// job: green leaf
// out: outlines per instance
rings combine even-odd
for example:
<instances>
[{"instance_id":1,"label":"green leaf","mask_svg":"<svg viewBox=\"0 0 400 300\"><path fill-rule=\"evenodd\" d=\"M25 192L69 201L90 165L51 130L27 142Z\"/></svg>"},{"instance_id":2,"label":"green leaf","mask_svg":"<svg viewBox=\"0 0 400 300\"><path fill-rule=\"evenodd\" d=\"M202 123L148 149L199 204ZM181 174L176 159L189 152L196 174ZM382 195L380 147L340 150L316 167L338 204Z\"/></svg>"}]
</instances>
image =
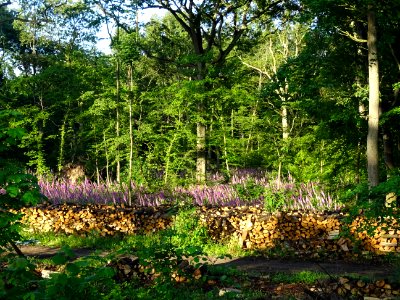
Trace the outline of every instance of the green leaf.
<instances>
[{"instance_id":1,"label":"green leaf","mask_svg":"<svg viewBox=\"0 0 400 300\"><path fill-rule=\"evenodd\" d=\"M74 263L70 263L66 265L66 271L72 274L72 275L76 275L79 274L80 270L79 266L78 266Z\"/></svg>"},{"instance_id":2,"label":"green leaf","mask_svg":"<svg viewBox=\"0 0 400 300\"><path fill-rule=\"evenodd\" d=\"M22 138L26 133L24 129L22 128L10 128L7 132L9 136L10 136L15 139L19 139L18 140Z\"/></svg>"},{"instance_id":3,"label":"green leaf","mask_svg":"<svg viewBox=\"0 0 400 300\"><path fill-rule=\"evenodd\" d=\"M36 191L29 191L24 193L21 199L25 204L31 204L33 205L37 203L40 197L40 194Z\"/></svg>"},{"instance_id":4,"label":"green leaf","mask_svg":"<svg viewBox=\"0 0 400 300\"><path fill-rule=\"evenodd\" d=\"M68 260L68 259L63 253L59 252L52 258L52 262L57 265L61 265L65 264Z\"/></svg>"},{"instance_id":5,"label":"green leaf","mask_svg":"<svg viewBox=\"0 0 400 300\"><path fill-rule=\"evenodd\" d=\"M76 256L72 249L67 245L66 245L61 248L61 251L66 257L71 258L75 258Z\"/></svg>"},{"instance_id":6,"label":"green leaf","mask_svg":"<svg viewBox=\"0 0 400 300\"><path fill-rule=\"evenodd\" d=\"M9 185L11 186L7 186L6 190L8 195L13 198L17 197L18 196L20 191L18 186L17 186Z\"/></svg>"},{"instance_id":7,"label":"green leaf","mask_svg":"<svg viewBox=\"0 0 400 300\"><path fill-rule=\"evenodd\" d=\"M16 270L25 270L29 265L29 261L25 258L21 258L19 257L15 259L12 265L13 269Z\"/></svg>"}]
</instances>

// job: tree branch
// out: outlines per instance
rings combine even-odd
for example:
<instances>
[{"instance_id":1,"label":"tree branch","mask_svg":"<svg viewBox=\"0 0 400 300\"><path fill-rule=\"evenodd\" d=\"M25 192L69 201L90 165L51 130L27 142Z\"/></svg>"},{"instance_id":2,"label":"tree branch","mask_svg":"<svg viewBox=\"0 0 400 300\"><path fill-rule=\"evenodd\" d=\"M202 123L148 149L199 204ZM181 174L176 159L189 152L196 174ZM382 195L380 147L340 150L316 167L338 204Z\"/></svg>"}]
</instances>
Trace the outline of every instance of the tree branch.
<instances>
[{"instance_id":1,"label":"tree branch","mask_svg":"<svg viewBox=\"0 0 400 300\"><path fill-rule=\"evenodd\" d=\"M244 62L241 56L238 56L239 60L246 66L252 69L257 71L258 72L263 75L265 75L269 77L267 72L263 71L263 70L248 63Z\"/></svg>"},{"instance_id":2,"label":"tree branch","mask_svg":"<svg viewBox=\"0 0 400 300\"><path fill-rule=\"evenodd\" d=\"M342 30L337 27L335 27L341 34L345 36L350 38L352 40L359 43L365 43L368 41L365 39L360 38L353 34L348 33L350 32L344 31Z\"/></svg>"},{"instance_id":3,"label":"tree branch","mask_svg":"<svg viewBox=\"0 0 400 300\"><path fill-rule=\"evenodd\" d=\"M392 55L396 63L399 70L400 72L400 63L395 53L391 44L389 44L389 45L391 52Z\"/></svg>"},{"instance_id":4,"label":"tree branch","mask_svg":"<svg viewBox=\"0 0 400 300\"><path fill-rule=\"evenodd\" d=\"M21 250L19 248L14 242L10 240L9 243L17 254L18 254L18 256L22 257L26 257L25 256Z\"/></svg>"}]
</instances>

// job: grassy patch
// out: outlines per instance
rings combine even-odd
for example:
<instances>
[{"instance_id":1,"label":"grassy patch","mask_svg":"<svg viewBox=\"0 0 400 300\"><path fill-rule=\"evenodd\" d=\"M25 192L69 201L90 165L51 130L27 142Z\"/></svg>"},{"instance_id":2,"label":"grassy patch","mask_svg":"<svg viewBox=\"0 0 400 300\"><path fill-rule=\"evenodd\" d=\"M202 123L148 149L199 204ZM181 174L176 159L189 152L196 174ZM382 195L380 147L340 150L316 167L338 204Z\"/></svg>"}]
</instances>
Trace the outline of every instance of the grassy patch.
<instances>
[{"instance_id":1,"label":"grassy patch","mask_svg":"<svg viewBox=\"0 0 400 300\"><path fill-rule=\"evenodd\" d=\"M308 271L300 271L302 272L294 273L284 273L279 272L271 275L271 281L275 283L299 283L312 284L318 282L316 281L324 280L329 278L329 275L324 273Z\"/></svg>"},{"instance_id":2,"label":"grassy patch","mask_svg":"<svg viewBox=\"0 0 400 300\"><path fill-rule=\"evenodd\" d=\"M49 232L43 233L31 233L27 231L22 232L22 237L26 240L37 240L40 245L50 247L61 247L66 245L72 248L90 248L102 250L107 250L112 249L123 243L123 238L117 236L113 237L103 237L95 232L91 233L84 237L80 236Z\"/></svg>"},{"instance_id":3,"label":"grassy patch","mask_svg":"<svg viewBox=\"0 0 400 300\"><path fill-rule=\"evenodd\" d=\"M91 232L85 236L69 235L58 233L49 232L45 233L33 233L27 230L21 232L23 239L28 240L38 240L41 246L56 247L68 246L72 248L90 248L98 250L106 250L113 251L123 249L136 249L149 248L166 244L170 245L178 249L185 249L191 247L196 247L200 251L211 256L220 256L227 255L235 257L250 255L251 252L243 250L238 244L236 240L232 239L217 243L208 236L206 228L200 224L195 209L185 209L178 212L174 217L173 223L171 227L167 229L149 234L127 235L121 235L104 237L96 232Z\"/></svg>"}]
</instances>

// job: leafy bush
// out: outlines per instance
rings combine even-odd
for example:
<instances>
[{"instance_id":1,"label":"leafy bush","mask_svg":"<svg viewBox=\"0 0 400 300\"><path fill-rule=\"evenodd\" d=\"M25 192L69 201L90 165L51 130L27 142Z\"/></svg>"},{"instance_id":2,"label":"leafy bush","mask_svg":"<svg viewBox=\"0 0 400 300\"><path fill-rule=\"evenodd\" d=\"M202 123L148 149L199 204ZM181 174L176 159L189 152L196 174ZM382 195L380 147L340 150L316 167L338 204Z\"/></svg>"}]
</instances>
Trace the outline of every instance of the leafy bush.
<instances>
[{"instance_id":1,"label":"leafy bush","mask_svg":"<svg viewBox=\"0 0 400 300\"><path fill-rule=\"evenodd\" d=\"M395 174L386 181L381 183L375 187L369 187L366 183L358 186L354 189L347 192L346 197L347 205L349 209L348 222L346 223L351 223L354 218L360 216L366 220L356 229L359 231L367 231L369 235L374 235L374 231L379 227L383 232L389 229L394 230L400 230L398 205L399 207L400 183L400 175Z\"/></svg>"},{"instance_id":2,"label":"leafy bush","mask_svg":"<svg viewBox=\"0 0 400 300\"><path fill-rule=\"evenodd\" d=\"M187 247L202 247L208 242L209 238L206 227L201 225L198 217L196 214L196 208L190 209L184 209L180 210L176 216L174 217L173 228L174 233L173 238L173 243L178 247L183 249Z\"/></svg>"},{"instance_id":3,"label":"leafy bush","mask_svg":"<svg viewBox=\"0 0 400 300\"><path fill-rule=\"evenodd\" d=\"M20 237L18 230L21 217L16 211L24 206L35 204L40 198L39 187L35 177L25 173L22 164L17 160L10 157L14 157L9 151L14 151L25 133L23 129L11 125L22 116L14 111L2 110L0 113L0 251L11 244L16 246L12 243Z\"/></svg>"},{"instance_id":4,"label":"leafy bush","mask_svg":"<svg viewBox=\"0 0 400 300\"><path fill-rule=\"evenodd\" d=\"M25 134L24 130L13 125L14 122L21 118L21 115L13 111L3 110L0 113L0 252L4 251L11 246L18 254L22 255L15 243L20 237L19 231L21 215L16 211L24 206L37 203L40 198L39 187L35 177L25 173L22 165L15 157L12 152L16 150L19 142ZM28 291L33 287L37 277L34 272L34 266L22 257L14 258L11 254L0 261L0 298L17 299L17 296Z\"/></svg>"},{"instance_id":5,"label":"leafy bush","mask_svg":"<svg viewBox=\"0 0 400 300\"><path fill-rule=\"evenodd\" d=\"M355 214L359 214L360 209L366 217L373 218L377 218L381 216L394 216L397 212L397 207L400 201L396 198L400 195L400 175L392 175L387 181L381 183L375 187L369 187L366 183L358 186L354 189L347 192L346 199L351 210Z\"/></svg>"}]
</instances>

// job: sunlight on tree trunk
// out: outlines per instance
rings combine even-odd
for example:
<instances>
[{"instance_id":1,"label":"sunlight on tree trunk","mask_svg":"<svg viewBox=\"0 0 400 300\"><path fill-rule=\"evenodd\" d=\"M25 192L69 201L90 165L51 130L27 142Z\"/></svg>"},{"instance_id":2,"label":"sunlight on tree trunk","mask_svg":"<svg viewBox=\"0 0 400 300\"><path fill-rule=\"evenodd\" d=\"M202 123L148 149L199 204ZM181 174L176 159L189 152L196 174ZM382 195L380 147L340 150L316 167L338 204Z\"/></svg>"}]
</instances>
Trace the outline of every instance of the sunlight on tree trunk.
<instances>
[{"instance_id":1,"label":"sunlight on tree trunk","mask_svg":"<svg viewBox=\"0 0 400 300\"><path fill-rule=\"evenodd\" d=\"M197 126L197 151L196 172L196 179L198 183L204 183L206 179L206 159L205 155L206 133L206 126L198 121Z\"/></svg>"},{"instance_id":2,"label":"sunlight on tree trunk","mask_svg":"<svg viewBox=\"0 0 400 300\"><path fill-rule=\"evenodd\" d=\"M104 130L103 135L103 139L105 152L106 164L106 182L109 183L110 183L109 165L109 160L108 147L106 138L106 134Z\"/></svg>"},{"instance_id":3,"label":"sunlight on tree trunk","mask_svg":"<svg viewBox=\"0 0 400 300\"><path fill-rule=\"evenodd\" d=\"M288 116L287 109L286 105L283 105L282 108L282 138L285 140L289 138L288 120Z\"/></svg>"},{"instance_id":4,"label":"sunlight on tree trunk","mask_svg":"<svg viewBox=\"0 0 400 300\"><path fill-rule=\"evenodd\" d=\"M68 114L66 114L64 118L64 121L61 127L60 132L60 147L58 161L58 172L61 172L64 162L64 154L65 140L66 128L66 124L68 116Z\"/></svg>"},{"instance_id":5,"label":"sunlight on tree trunk","mask_svg":"<svg viewBox=\"0 0 400 300\"><path fill-rule=\"evenodd\" d=\"M367 148L368 179L369 185L372 187L379 185L379 173L378 158L379 154L378 150L379 110L379 76L377 44L377 35L375 15L373 8L369 5L368 14L368 55L369 77L369 104L368 125Z\"/></svg>"},{"instance_id":6,"label":"sunlight on tree trunk","mask_svg":"<svg viewBox=\"0 0 400 300\"><path fill-rule=\"evenodd\" d=\"M119 142L120 132L120 115L119 111L120 93L120 63L119 58L116 58L116 110L116 138L117 142L116 149L116 180L119 184L120 180L120 168L121 170L120 161L120 155L119 146L120 140ZM117 31L117 36L118 34L118 29Z\"/></svg>"}]
</instances>

